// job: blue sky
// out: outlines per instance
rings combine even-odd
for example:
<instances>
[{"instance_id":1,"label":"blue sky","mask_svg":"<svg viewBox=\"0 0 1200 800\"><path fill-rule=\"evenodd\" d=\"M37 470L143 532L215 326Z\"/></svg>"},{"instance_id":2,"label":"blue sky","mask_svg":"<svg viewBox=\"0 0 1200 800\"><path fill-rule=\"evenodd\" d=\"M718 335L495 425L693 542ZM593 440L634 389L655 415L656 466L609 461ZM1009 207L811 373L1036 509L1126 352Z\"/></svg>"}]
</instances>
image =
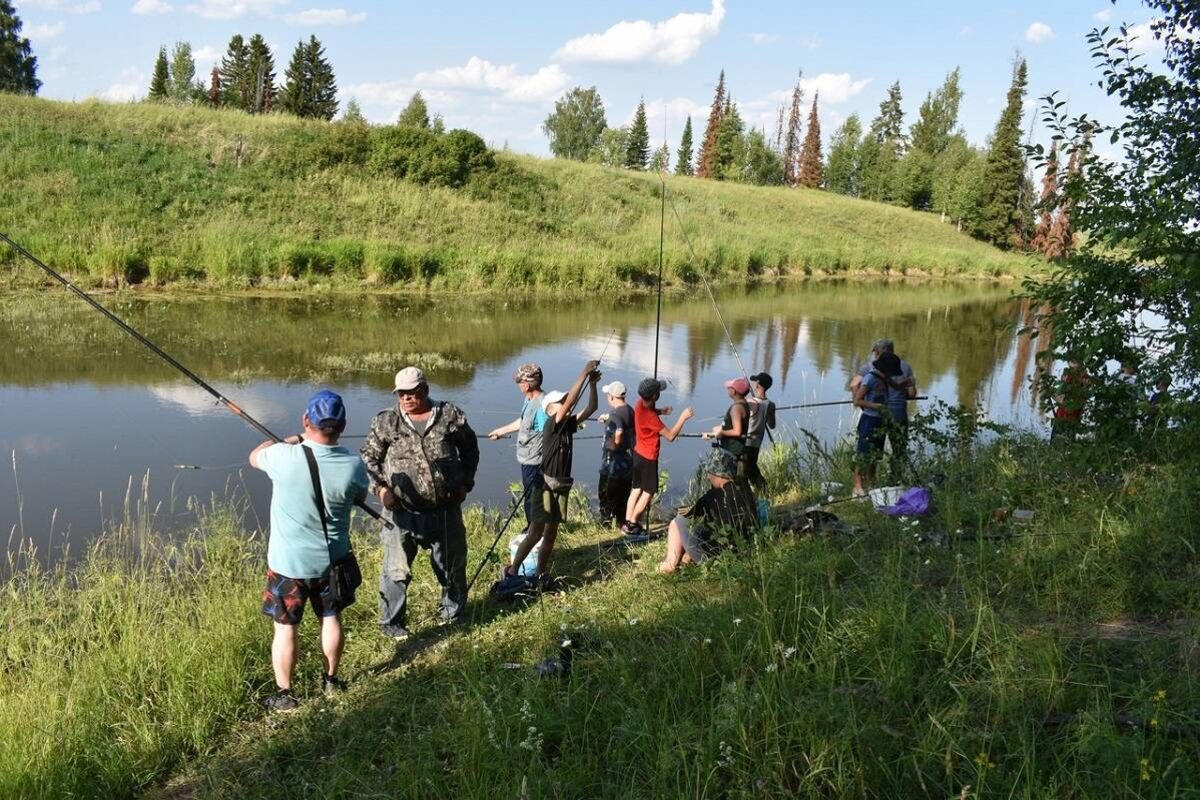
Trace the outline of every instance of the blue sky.
<instances>
[{"instance_id":1,"label":"blue sky","mask_svg":"<svg viewBox=\"0 0 1200 800\"><path fill-rule=\"evenodd\" d=\"M673 151L686 114L702 127L719 71L724 67L731 91L749 122L773 130L777 107L802 69L809 103L817 90L825 138L852 112L871 119L889 84L899 79L910 124L923 97L959 65L965 94L960 119L970 140L982 144L999 116L1017 52L1029 60L1031 99L1057 88L1073 110L1112 119L1116 109L1097 87L1084 36L1094 26L1122 22L1145 25L1150 11L1132 0L1071 0L970 3L928 0L921 2L757 2L750 0L617 0L603 4L548 2L485 3L465 0L452 4L347 0L14 0L39 60L44 97L67 99L101 98L123 102L144 96L157 47L184 39L197 53L198 73L206 75L234 33L262 33L275 50L280 77L297 39L316 33L336 70L343 101L356 96L372 121L390 122L418 88L450 127L470 127L496 146L543 155L548 149L539 127L557 97L573 85L598 86L611 125L628 123L641 96L647 101L653 139L662 140L664 126ZM1152 54L1155 42L1146 34L1138 41Z\"/></svg>"}]
</instances>

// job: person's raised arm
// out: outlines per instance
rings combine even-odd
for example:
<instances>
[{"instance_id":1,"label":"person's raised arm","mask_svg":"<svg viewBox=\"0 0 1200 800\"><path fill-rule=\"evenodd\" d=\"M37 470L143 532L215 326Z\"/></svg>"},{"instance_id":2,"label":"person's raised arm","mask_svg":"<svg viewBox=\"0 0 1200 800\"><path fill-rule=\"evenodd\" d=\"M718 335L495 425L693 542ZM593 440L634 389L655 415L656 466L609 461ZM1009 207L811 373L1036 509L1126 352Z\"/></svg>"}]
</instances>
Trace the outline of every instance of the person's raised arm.
<instances>
[{"instance_id":1,"label":"person's raised arm","mask_svg":"<svg viewBox=\"0 0 1200 800\"><path fill-rule=\"evenodd\" d=\"M560 424L571 413L581 394L583 387L589 376L597 368L599 361L593 360L586 364L574 383L561 401L555 414L555 423Z\"/></svg>"},{"instance_id":2,"label":"person's raised arm","mask_svg":"<svg viewBox=\"0 0 1200 800\"><path fill-rule=\"evenodd\" d=\"M261 443L253 449L249 455L249 462L251 467L262 470L265 469L260 463L259 456L262 452L276 443L274 440L268 440ZM293 435L281 440L285 443L290 444L299 444L302 437L298 435Z\"/></svg>"},{"instance_id":3,"label":"person's raised arm","mask_svg":"<svg viewBox=\"0 0 1200 800\"><path fill-rule=\"evenodd\" d=\"M660 431L661 435L669 441L674 442L679 435L686 421L694 416L694 412L692 408L688 407L683 410L673 426Z\"/></svg>"},{"instance_id":4,"label":"person's raised arm","mask_svg":"<svg viewBox=\"0 0 1200 800\"><path fill-rule=\"evenodd\" d=\"M588 401L583 411L579 412L576 418L578 423L581 423L588 419L594 413L598 406L597 386L601 378L601 374L598 370L594 370L589 374L588 393Z\"/></svg>"}]
</instances>

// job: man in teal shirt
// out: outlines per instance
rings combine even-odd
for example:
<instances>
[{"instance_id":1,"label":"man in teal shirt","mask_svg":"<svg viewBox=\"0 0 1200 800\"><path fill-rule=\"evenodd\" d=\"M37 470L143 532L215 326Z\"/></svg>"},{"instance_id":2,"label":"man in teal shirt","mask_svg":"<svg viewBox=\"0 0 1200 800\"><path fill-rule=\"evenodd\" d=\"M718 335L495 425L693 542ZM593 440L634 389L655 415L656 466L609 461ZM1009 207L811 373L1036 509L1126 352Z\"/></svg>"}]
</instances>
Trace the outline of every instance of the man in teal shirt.
<instances>
[{"instance_id":1,"label":"man in teal shirt","mask_svg":"<svg viewBox=\"0 0 1200 800\"><path fill-rule=\"evenodd\" d=\"M342 397L327 389L312 395L302 418L304 435L288 437L281 443L263 442L249 456L251 466L266 472L272 482L267 580L263 596L263 613L274 620L272 660L278 692L263 701L268 710L292 710L298 704L291 692L291 677L295 665L299 623L307 602L321 621L321 643L325 662L322 689L331 695L346 686L336 675L344 643L340 614L342 609L331 602L329 576L331 563L345 556L350 548L349 533L352 505L366 497L369 479L360 457L337 444L347 422ZM328 523L323 527L304 447L315 455Z\"/></svg>"}]
</instances>

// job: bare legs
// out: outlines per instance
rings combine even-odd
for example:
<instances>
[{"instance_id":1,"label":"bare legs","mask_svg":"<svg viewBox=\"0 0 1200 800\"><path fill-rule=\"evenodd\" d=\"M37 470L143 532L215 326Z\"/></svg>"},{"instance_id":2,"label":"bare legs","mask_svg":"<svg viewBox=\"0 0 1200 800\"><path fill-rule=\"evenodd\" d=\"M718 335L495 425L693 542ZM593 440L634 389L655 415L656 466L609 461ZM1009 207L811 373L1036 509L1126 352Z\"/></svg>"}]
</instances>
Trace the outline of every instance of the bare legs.
<instances>
[{"instance_id":1,"label":"bare legs","mask_svg":"<svg viewBox=\"0 0 1200 800\"><path fill-rule=\"evenodd\" d=\"M275 622L272 646L272 663L276 684L282 690L290 690L292 674L295 666L298 641L298 626ZM337 614L321 618L321 642L325 667L325 674L332 676L336 674L344 647L344 639L341 621Z\"/></svg>"},{"instance_id":2,"label":"bare legs","mask_svg":"<svg viewBox=\"0 0 1200 800\"><path fill-rule=\"evenodd\" d=\"M546 574L559 527L558 523L537 523L530 526L529 530L514 555L510 568L510 575L518 574L520 567L539 540L542 542L538 557L537 571L539 575Z\"/></svg>"},{"instance_id":3,"label":"bare legs","mask_svg":"<svg viewBox=\"0 0 1200 800\"><path fill-rule=\"evenodd\" d=\"M663 560L658 564L657 571L664 574L673 572L682 564L691 563L693 559L687 554L684 542L688 529L688 523L686 519L677 515L670 524L668 529L666 553Z\"/></svg>"},{"instance_id":4,"label":"bare legs","mask_svg":"<svg viewBox=\"0 0 1200 800\"><path fill-rule=\"evenodd\" d=\"M654 495L638 488L634 488L631 492L626 507L626 521L633 523L637 522L650 505Z\"/></svg>"}]
</instances>

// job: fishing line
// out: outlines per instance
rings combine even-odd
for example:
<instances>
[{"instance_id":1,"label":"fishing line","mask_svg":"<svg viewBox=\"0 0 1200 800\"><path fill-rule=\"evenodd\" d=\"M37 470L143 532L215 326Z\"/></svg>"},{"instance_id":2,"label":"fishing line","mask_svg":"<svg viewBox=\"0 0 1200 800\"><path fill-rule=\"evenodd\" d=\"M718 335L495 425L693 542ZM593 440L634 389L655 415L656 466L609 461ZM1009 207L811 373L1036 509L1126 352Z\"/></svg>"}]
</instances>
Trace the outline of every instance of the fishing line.
<instances>
[{"instance_id":1,"label":"fishing line","mask_svg":"<svg viewBox=\"0 0 1200 800\"><path fill-rule=\"evenodd\" d=\"M781 406L776 406L776 411L811 408L846 405L851 405L855 402L852 400L846 400L844 401L837 401L819 402ZM928 396L918 396L909 399L910 401L923 400L929 399Z\"/></svg>"},{"instance_id":2,"label":"fishing line","mask_svg":"<svg viewBox=\"0 0 1200 800\"><path fill-rule=\"evenodd\" d=\"M47 265L4 233L0 231L0 239L7 243L17 252L83 300L198 386L210 394L220 403L260 433L276 443L283 441L278 436L161 348L93 298L93 297L70 280ZM356 505L371 517L382 522L389 530L393 525L381 517L380 513L362 501L356 501Z\"/></svg>"},{"instance_id":3,"label":"fishing line","mask_svg":"<svg viewBox=\"0 0 1200 800\"><path fill-rule=\"evenodd\" d=\"M743 363L730 331L717 302L715 296L700 264L700 260L691 242L685 226L672 197L671 202L672 211L679 225L682 235L697 266L697 274L699 275L709 297L715 313L722 327L733 354L740 370L749 383L750 375ZM774 438L769 428L763 427L769 440L774 444ZM664 201L665 199L665 182L664 184Z\"/></svg>"},{"instance_id":4,"label":"fishing line","mask_svg":"<svg viewBox=\"0 0 1200 800\"><path fill-rule=\"evenodd\" d=\"M174 469L181 470L208 471L221 471L228 470L245 466L247 462L243 461L239 461L228 465L206 465L176 464L172 465Z\"/></svg>"}]
</instances>

